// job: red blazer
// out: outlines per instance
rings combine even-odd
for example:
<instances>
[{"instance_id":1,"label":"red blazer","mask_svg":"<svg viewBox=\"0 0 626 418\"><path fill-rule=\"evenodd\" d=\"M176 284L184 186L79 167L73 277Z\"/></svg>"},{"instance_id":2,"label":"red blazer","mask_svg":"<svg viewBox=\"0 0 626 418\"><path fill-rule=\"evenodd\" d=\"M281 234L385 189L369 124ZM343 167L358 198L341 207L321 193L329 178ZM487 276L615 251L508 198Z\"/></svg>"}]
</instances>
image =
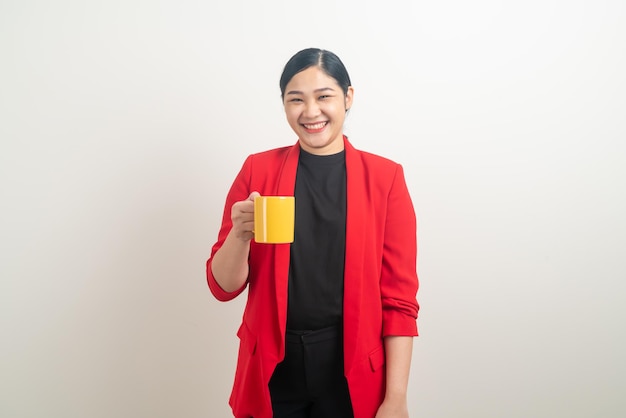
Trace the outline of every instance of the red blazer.
<instances>
[{"instance_id":1,"label":"red blazer","mask_svg":"<svg viewBox=\"0 0 626 418\"><path fill-rule=\"evenodd\" d=\"M344 287L344 370L348 383L355 418L373 418L384 397L385 385L385 357L383 337L393 335L416 336L418 305L416 299L418 284L416 269L416 222L414 210L405 182L402 167L386 158L356 150L344 136L347 179L346 245ZM212 257L221 246L232 226L230 215L232 204L246 199L253 190L265 195L293 195L300 148L297 144L249 156L235 180L227 196L221 228L207 264L208 285L216 299L224 301L234 298L248 286L248 299L238 333L240 344L237 366L230 404L236 418L272 418L272 412L268 383L276 366L284 357L288 275L290 244L267 245L251 242L249 259L250 271L247 283L239 290L229 293L220 288L211 271Z\"/></svg>"}]
</instances>

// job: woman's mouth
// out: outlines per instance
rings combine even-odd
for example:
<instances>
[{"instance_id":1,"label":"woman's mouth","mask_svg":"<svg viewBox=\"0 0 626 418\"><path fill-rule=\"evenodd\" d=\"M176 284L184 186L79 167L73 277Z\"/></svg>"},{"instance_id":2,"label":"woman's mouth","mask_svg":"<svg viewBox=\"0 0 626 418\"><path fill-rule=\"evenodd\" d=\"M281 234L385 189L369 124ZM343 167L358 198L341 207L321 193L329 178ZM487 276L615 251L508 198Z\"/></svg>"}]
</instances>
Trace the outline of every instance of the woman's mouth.
<instances>
[{"instance_id":1,"label":"woman's mouth","mask_svg":"<svg viewBox=\"0 0 626 418\"><path fill-rule=\"evenodd\" d=\"M307 133L318 133L324 130L328 123L328 121L323 121L325 122L320 122L309 124L301 124L301 126L303 126Z\"/></svg>"}]
</instances>

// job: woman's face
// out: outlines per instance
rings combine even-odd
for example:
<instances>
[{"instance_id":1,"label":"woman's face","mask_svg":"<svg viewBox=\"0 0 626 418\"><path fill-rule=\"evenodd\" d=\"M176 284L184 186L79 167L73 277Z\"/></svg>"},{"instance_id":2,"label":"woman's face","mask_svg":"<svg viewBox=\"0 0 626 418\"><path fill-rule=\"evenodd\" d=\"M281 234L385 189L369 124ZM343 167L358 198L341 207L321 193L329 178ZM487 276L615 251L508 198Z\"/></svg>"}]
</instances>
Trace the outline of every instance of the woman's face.
<instances>
[{"instance_id":1,"label":"woman's face","mask_svg":"<svg viewBox=\"0 0 626 418\"><path fill-rule=\"evenodd\" d=\"M352 106L353 94L353 88L350 86L346 95L335 79L329 76L317 67L310 67L298 73L290 80L286 87L284 97L284 106L287 119L290 126L298 136L301 148L310 153L320 155L329 155L342 151L344 147L343 138L343 125L347 110Z\"/></svg>"}]
</instances>

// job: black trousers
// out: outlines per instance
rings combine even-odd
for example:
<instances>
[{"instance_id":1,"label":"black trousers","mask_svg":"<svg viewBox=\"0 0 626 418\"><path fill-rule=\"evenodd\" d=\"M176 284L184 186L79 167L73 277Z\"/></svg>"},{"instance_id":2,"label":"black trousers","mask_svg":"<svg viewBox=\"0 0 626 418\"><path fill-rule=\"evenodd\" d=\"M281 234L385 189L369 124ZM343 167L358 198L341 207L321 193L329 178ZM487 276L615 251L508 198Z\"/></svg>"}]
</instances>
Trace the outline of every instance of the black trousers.
<instances>
[{"instance_id":1,"label":"black trousers","mask_svg":"<svg viewBox=\"0 0 626 418\"><path fill-rule=\"evenodd\" d=\"M341 328L337 326L314 331L298 331L288 330L286 334L286 344L285 359L278 364L270 381L269 386L274 414L274 418L353 418L352 406L346 380L343 373L343 353L342 332Z\"/></svg>"}]
</instances>

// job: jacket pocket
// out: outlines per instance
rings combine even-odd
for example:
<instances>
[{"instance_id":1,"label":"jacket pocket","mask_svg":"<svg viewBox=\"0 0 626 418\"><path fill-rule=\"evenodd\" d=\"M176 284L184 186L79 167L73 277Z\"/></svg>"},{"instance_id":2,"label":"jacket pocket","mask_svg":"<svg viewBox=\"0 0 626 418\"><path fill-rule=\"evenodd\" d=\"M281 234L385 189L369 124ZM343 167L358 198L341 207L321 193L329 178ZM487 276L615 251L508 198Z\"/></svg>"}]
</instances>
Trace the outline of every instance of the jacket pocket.
<instances>
[{"instance_id":1,"label":"jacket pocket","mask_svg":"<svg viewBox=\"0 0 626 418\"><path fill-rule=\"evenodd\" d=\"M381 368L385 363L385 354L384 347L385 346L381 345L369 353L369 358L370 366L373 372L374 372Z\"/></svg>"},{"instance_id":2,"label":"jacket pocket","mask_svg":"<svg viewBox=\"0 0 626 418\"><path fill-rule=\"evenodd\" d=\"M251 355L255 354L256 349L257 341L256 335L250 330L244 321L243 321L238 331L237 330L237 335L241 342L241 347L247 351Z\"/></svg>"}]
</instances>

